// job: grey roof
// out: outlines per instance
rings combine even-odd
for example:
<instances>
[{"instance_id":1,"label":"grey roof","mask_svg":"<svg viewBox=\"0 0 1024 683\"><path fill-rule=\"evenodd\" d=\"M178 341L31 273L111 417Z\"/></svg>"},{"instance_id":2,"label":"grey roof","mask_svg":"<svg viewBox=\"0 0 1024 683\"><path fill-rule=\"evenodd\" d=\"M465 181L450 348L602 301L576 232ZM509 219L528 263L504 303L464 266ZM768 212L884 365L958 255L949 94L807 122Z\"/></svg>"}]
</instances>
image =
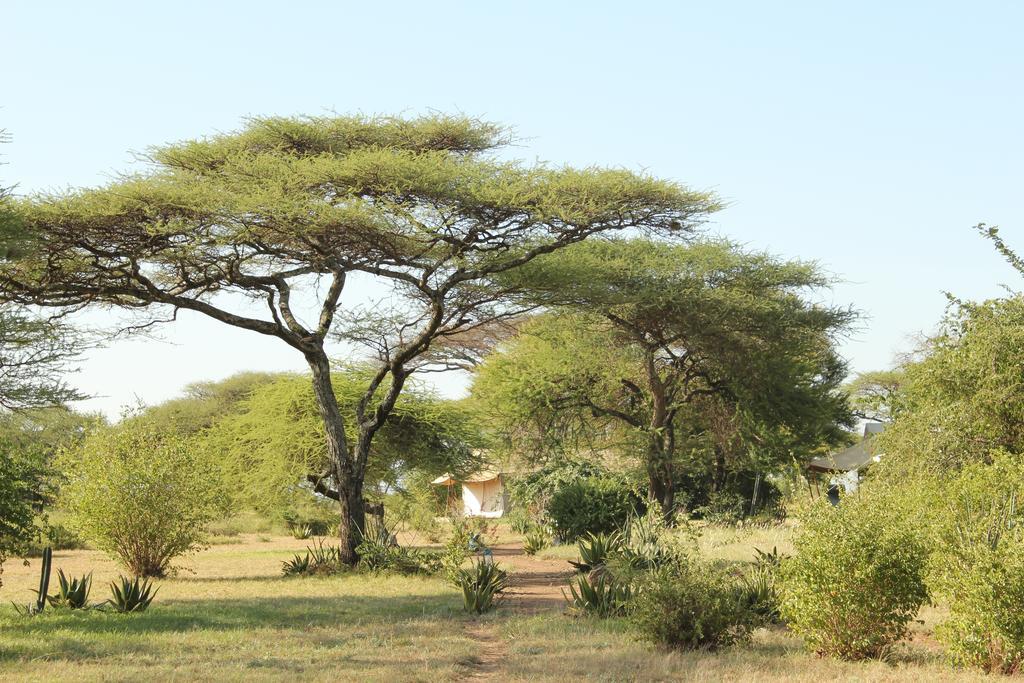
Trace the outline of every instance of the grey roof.
<instances>
[{"instance_id":1,"label":"grey roof","mask_svg":"<svg viewBox=\"0 0 1024 683\"><path fill-rule=\"evenodd\" d=\"M845 449L829 455L815 458L808 463L807 467L812 470L822 472L847 472L860 470L876 461L882 454L878 451L873 437L884 430L885 425L878 423L867 423L864 429L864 437L860 442Z\"/></svg>"}]
</instances>

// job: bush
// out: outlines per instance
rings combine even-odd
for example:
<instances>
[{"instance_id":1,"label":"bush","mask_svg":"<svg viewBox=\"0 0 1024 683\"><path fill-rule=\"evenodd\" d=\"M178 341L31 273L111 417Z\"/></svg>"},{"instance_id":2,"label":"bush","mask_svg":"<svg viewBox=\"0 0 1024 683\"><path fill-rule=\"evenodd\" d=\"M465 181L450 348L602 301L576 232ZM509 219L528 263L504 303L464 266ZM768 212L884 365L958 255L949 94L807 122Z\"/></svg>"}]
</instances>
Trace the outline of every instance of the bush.
<instances>
[{"instance_id":1,"label":"bush","mask_svg":"<svg viewBox=\"0 0 1024 683\"><path fill-rule=\"evenodd\" d=\"M1020 501L1024 491L1024 465L1012 454L996 453L990 465L978 464L968 466L946 492L944 499L952 502L941 524L939 540L932 558L932 577L934 590L949 604L950 617L937 628L937 635L947 646L950 657L956 664L979 667L991 673L1024 674L1024 539Z\"/></svg>"},{"instance_id":2,"label":"bush","mask_svg":"<svg viewBox=\"0 0 1024 683\"><path fill-rule=\"evenodd\" d=\"M221 477L212 455L194 447L185 438L175 434L161 433L146 423L135 419L92 435L79 446L60 455L60 465L68 480L62 491L70 525L98 548L118 558L134 576L164 576L174 558L202 547L205 526L225 512L225 495Z\"/></svg>"},{"instance_id":3,"label":"bush","mask_svg":"<svg viewBox=\"0 0 1024 683\"><path fill-rule=\"evenodd\" d=\"M368 571L377 572L388 571L403 574L429 573L435 569L438 562L433 556L398 544L393 530L382 523L368 520L365 531L360 535L360 542L356 549L359 559L359 567Z\"/></svg>"},{"instance_id":4,"label":"bush","mask_svg":"<svg viewBox=\"0 0 1024 683\"><path fill-rule=\"evenodd\" d=\"M923 576L926 558L925 544L918 534L898 516L866 496L846 498L839 507L822 502L809 509L800 532L795 539L796 556L783 562L781 570L782 588L781 614L793 631L803 637L811 649L819 654L853 660L880 657L906 633L907 626L928 598Z\"/></svg>"},{"instance_id":5,"label":"bush","mask_svg":"<svg viewBox=\"0 0 1024 683\"><path fill-rule=\"evenodd\" d=\"M37 471L33 464L20 457L9 452L7 444L0 443L0 585L2 585L3 562L9 555L23 553L27 550L32 539L38 534L32 502L33 485L37 476Z\"/></svg>"},{"instance_id":6,"label":"bush","mask_svg":"<svg viewBox=\"0 0 1024 683\"><path fill-rule=\"evenodd\" d=\"M643 638L661 645L683 650L716 649L748 640L757 621L753 613L747 608L734 578L708 564L690 562L651 573L639 590L639 594L634 600L630 616L632 622Z\"/></svg>"},{"instance_id":7,"label":"bush","mask_svg":"<svg viewBox=\"0 0 1024 683\"><path fill-rule=\"evenodd\" d=\"M605 477L580 479L557 490L552 497L548 507L548 515L555 532L564 541L572 542L587 534L611 533L621 529L642 504L631 488L619 480Z\"/></svg>"}]
</instances>

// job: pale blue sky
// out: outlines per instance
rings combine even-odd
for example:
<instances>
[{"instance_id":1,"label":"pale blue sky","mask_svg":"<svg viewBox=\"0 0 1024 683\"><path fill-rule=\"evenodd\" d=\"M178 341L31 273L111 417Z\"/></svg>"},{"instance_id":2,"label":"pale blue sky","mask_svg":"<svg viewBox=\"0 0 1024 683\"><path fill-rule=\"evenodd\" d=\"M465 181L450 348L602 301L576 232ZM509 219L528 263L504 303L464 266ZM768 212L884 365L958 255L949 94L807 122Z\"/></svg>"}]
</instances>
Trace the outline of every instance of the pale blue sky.
<instances>
[{"instance_id":1,"label":"pale blue sky","mask_svg":"<svg viewBox=\"0 0 1024 683\"><path fill-rule=\"evenodd\" d=\"M1001 225L1006 239L1024 249L1024 77L1024 2L963 2L560 2L379 2L8 2L0 16L0 50L4 75L0 98L0 125L13 136L0 177L26 190L97 184L131 162L130 150L235 127L244 115L340 112L413 113L429 109L463 112L514 125L526 140L519 155L558 163L619 165L717 191L730 202L710 230L786 256L817 260L846 281L834 289L834 302L854 305L869 317L843 350L857 370L885 367L911 334L932 329L944 310L944 288L966 298L998 295L1000 283L1017 284L1015 275L969 227L980 221ZM302 360L282 343L188 317L164 333L169 343L129 340L90 354L77 380L82 389L101 396L86 405L112 412L136 395L152 403L173 395L187 382L250 368L302 368Z\"/></svg>"}]
</instances>

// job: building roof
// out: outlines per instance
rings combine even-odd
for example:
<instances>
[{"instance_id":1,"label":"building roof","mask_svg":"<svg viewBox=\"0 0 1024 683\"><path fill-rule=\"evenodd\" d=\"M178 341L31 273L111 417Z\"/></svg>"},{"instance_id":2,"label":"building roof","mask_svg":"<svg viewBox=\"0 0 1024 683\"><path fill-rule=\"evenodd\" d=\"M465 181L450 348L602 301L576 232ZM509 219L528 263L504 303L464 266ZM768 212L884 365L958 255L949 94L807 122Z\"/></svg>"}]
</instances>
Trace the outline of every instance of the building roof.
<instances>
[{"instance_id":1,"label":"building roof","mask_svg":"<svg viewBox=\"0 0 1024 683\"><path fill-rule=\"evenodd\" d=\"M874 436L883 431L885 425L877 423L867 423L864 429L864 437L860 442L845 449L829 455L815 458L810 461L807 466L810 470L820 472L846 472L857 471L879 461L882 454L878 451Z\"/></svg>"},{"instance_id":2,"label":"building roof","mask_svg":"<svg viewBox=\"0 0 1024 683\"><path fill-rule=\"evenodd\" d=\"M495 480L501 476L503 473L495 470L484 470L462 478L457 478L447 473L442 475L431 482L432 484L449 486L458 483L477 483Z\"/></svg>"}]
</instances>

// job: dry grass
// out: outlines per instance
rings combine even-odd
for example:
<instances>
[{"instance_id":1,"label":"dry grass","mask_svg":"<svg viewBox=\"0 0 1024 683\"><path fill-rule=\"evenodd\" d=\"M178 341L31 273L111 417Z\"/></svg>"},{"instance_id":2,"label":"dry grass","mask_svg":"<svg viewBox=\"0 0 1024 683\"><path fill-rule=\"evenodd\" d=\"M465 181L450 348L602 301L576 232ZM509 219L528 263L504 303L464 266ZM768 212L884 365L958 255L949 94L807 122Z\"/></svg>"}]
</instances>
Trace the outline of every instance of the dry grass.
<instances>
[{"instance_id":1,"label":"dry grass","mask_svg":"<svg viewBox=\"0 0 1024 683\"><path fill-rule=\"evenodd\" d=\"M184 680L253 681L298 678L305 680L453 680L463 674L475 655L475 642L467 635L458 595L437 579L355 575L325 579L280 579L280 562L306 543L281 536L267 543L244 535L234 545L217 545L189 560L177 577L161 582L159 594L148 613L128 616L96 612L66 613L49 610L35 619L17 616L12 607L0 608L0 680ZM115 564L93 551L55 552L54 565L76 575L94 570L93 601L99 601L108 596L107 583L119 573ZM37 579L38 559L29 567L8 564L1 596L27 603Z\"/></svg>"},{"instance_id":2,"label":"dry grass","mask_svg":"<svg viewBox=\"0 0 1024 683\"><path fill-rule=\"evenodd\" d=\"M814 657L783 629L759 630L751 644L718 653L678 653L661 651L635 640L624 621L565 617L557 605L535 612L518 611L514 603L478 620L463 615L460 596L436 578L353 575L322 579L281 579L280 562L309 543L288 537L241 534L219 537L220 543L185 561L177 576L164 581L151 611L134 617L100 613L47 613L34 619L17 616L11 607L0 607L0 680L215 680L219 681L312 680L444 681L471 678L510 681L602 680L607 681L816 681L820 680L913 681L973 680L976 674L949 669L929 633L942 614L932 607L924 610L910 640L895 651L890 662L846 663ZM725 562L750 561L755 547L791 552L788 528L767 529L704 529L699 541L703 554ZM119 573L115 563L93 551L55 552L54 565L74 575L95 571L94 602L107 597L107 583ZM0 601L28 602L37 581L38 559L30 567L7 563ZM530 559L538 571L561 571L575 546L546 550L547 563Z\"/></svg>"}]
</instances>

